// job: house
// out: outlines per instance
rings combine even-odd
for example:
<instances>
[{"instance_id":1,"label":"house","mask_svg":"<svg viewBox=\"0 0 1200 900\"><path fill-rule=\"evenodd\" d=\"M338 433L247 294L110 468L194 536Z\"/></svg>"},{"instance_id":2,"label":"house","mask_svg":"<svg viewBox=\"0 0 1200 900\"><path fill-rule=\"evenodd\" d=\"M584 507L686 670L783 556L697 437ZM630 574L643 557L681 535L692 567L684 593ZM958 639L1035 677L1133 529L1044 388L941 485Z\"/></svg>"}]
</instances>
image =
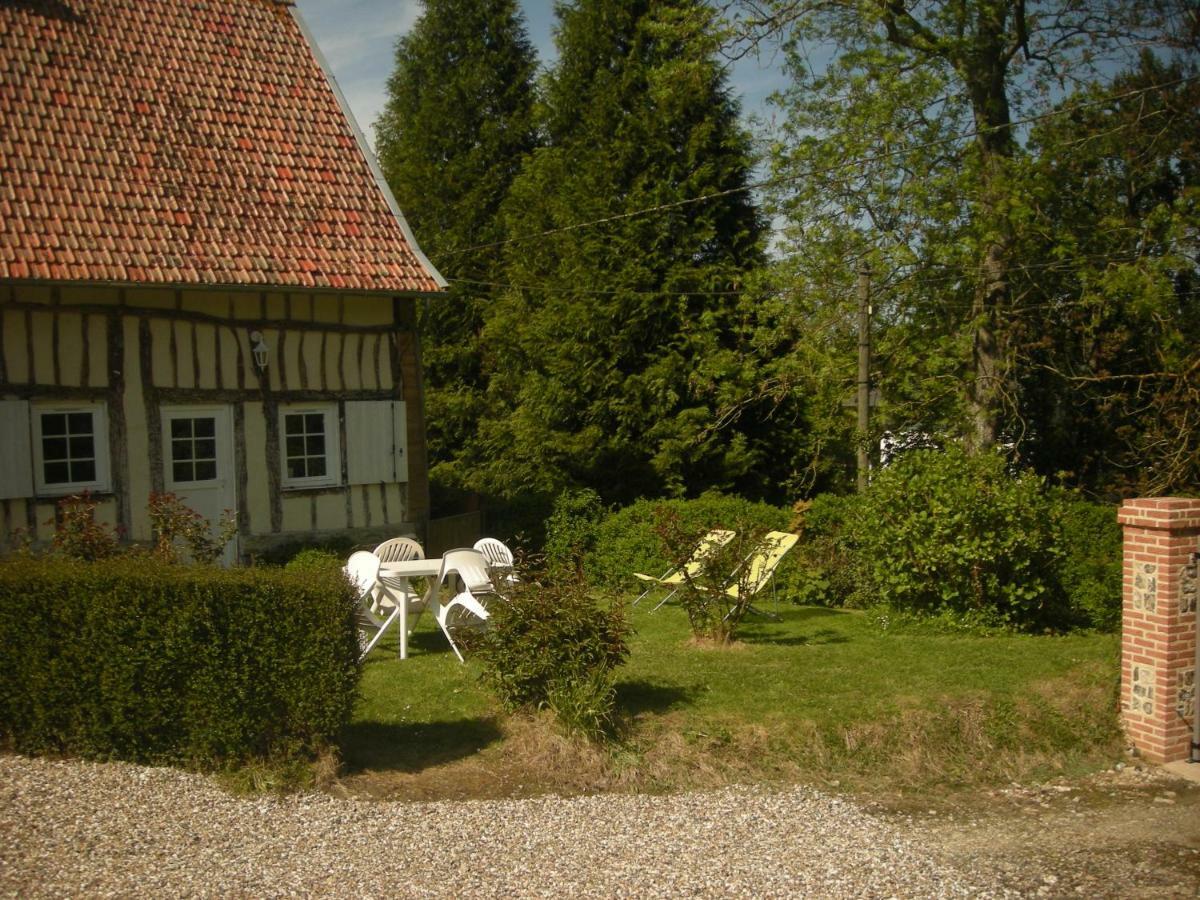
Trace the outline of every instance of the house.
<instances>
[{"instance_id":1,"label":"house","mask_svg":"<svg viewBox=\"0 0 1200 900\"><path fill-rule=\"evenodd\" d=\"M235 509L240 538L228 556L260 553L277 544L338 534L361 541L422 530L428 514L417 307L446 284L417 246L324 62L290 0L0 0L0 542L22 527L47 540L57 497L87 490L100 500L98 515L136 541L152 537L147 508L150 492L171 491L212 520Z\"/></svg>"}]
</instances>

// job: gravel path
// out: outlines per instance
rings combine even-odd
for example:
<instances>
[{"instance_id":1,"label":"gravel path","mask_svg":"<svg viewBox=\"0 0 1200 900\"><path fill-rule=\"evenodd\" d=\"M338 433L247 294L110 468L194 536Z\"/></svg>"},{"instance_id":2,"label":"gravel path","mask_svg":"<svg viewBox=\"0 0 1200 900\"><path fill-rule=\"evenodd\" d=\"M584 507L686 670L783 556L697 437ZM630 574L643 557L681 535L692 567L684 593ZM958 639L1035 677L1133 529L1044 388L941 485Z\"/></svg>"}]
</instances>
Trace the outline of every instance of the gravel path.
<instances>
[{"instance_id":1,"label":"gravel path","mask_svg":"<svg viewBox=\"0 0 1200 900\"><path fill-rule=\"evenodd\" d=\"M1007 893L983 876L940 863L889 825L850 802L803 788L775 791L747 788L671 796L615 796L451 803L354 802L318 795L242 798L228 795L205 778L168 769L0 756L0 896L106 896L110 895L403 897L676 896L953 897L1003 896Z\"/></svg>"}]
</instances>

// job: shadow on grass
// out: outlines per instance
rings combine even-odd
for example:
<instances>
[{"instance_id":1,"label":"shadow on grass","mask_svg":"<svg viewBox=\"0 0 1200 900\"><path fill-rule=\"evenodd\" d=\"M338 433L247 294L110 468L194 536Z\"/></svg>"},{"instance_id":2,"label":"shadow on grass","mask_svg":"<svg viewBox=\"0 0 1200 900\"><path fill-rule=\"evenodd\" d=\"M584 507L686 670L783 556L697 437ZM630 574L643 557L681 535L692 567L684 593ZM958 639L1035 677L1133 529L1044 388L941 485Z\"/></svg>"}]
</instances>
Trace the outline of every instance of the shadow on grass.
<instances>
[{"instance_id":1,"label":"shadow on grass","mask_svg":"<svg viewBox=\"0 0 1200 900\"><path fill-rule=\"evenodd\" d=\"M751 644L770 644L782 646L801 646L846 643L851 639L836 628L822 628L802 634L796 634L796 626L825 621L833 624L830 620L849 615L846 611L824 607L783 607L775 610L768 606L763 609L780 614L780 619L765 621L757 616L744 621L738 635L739 639Z\"/></svg>"},{"instance_id":2,"label":"shadow on grass","mask_svg":"<svg viewBox=\"0 0 1200 900\"><path fill-rule=\"evenodd\" d=\"M677 685L658 684L644 680L619 682L616 686L616 700L618 709L628 715L636 715L649 712L662 713L674 707L686 704L692 700L695 692L689 688Z\"/></svg>"},{"instance_id":3,"label":"shadow on grass","mask_svg":"<svg viewBox=\"0 0 1200 900\"><path fill-rule=\"evenodd\" d=\"M821 629L805 635L797 635L787 634L781 631L765 631L747 632L740 638L748 643L761 644L769 644L783 646L810 646L848 643L850 639L842 633L829 629Z\"/></svg>"},{"instance_id":4,"label":"shadow on grass","mask_svg":"<svg viewBox=\"0 0 1200 900\"><path fill-rule=\"evenodd\" d=\"M502 737L502 732L495 720L491 717L463 719L455 721L402 724L371 722L359 722L349 725L343 733L342 748L344 765L348 774L355 774L364 770L396 770L414 773L429 767L449 763L475 754Z\"/></svg>"}]
</instances>

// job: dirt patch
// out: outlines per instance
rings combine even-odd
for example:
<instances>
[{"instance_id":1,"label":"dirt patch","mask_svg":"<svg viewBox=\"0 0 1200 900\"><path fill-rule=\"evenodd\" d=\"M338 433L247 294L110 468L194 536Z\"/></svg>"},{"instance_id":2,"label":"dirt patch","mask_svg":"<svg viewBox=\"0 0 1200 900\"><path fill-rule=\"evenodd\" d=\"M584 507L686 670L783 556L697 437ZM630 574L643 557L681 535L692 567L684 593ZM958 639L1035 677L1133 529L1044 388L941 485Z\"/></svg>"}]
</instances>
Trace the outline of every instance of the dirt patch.
<instances>
[{"instance_id":1,"label":"dirt patch","mask_svg":"<svg viewBox=\"0 0 1200 900\"><path fill-rule=\"evenodd\" d=\"M1024 895L1056 897L1200 897L1200 785L1176 778L1156 768L1124 766L1080 779L1059 779L1037 786L1012 785L1002 789L936 798L922 808L918 797L873 804L873 811L898 824L908 837L928 847L939 859L965 868L988 871L1008 887Z\"/></svg>"}]
</instances>

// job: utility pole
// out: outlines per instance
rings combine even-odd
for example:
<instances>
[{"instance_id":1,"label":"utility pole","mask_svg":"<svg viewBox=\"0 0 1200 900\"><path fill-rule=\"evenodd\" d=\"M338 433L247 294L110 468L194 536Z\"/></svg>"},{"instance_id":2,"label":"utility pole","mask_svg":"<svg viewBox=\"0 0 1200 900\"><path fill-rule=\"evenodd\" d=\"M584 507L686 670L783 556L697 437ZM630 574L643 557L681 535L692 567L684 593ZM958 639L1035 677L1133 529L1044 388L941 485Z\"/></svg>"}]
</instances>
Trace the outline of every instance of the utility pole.
<instances>
[{"instance_id":1,"label":"utility pole","mask_svg":"<svg viewBox=\"0 0 1200 900\"><path fill-rule=\"evenodd\" d=\"M857 418L856 440L857 452L857 491L862 494L866 489L868 482L869 456L868 438L869 434L870 374L871 357L870 338L870 267L864 259L860 264L858 274L858 297L859 301L858 330Z\"/></svg>"}]
</instances>

